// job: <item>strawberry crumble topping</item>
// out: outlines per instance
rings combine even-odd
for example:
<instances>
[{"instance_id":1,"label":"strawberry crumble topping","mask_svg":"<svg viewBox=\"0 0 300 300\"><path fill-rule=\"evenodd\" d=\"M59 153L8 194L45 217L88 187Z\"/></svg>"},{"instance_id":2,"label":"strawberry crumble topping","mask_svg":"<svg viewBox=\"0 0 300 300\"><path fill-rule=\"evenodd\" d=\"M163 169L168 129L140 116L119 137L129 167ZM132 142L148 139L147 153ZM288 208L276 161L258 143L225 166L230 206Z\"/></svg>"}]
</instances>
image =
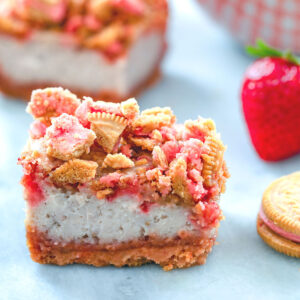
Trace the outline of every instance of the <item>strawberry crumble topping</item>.
<instances>
[{"instance_id":1,"label":"strawberry crumble topping","mask_svg":"<svg viewBox=\"0 0 300 300\"><path fill-rule=\"evenodd\" d=\"M73 94L67 90L63 90L62 88L51 88L43 90L35 90L32 94L31 101L26 110L36 118L40 118L41 120L46 121L51 117L58 116L63 113L67 113L68 114L73 115L80 103L80 100Z\"/></svg>"},{"instance_id":2,"label":"strawberry crumble topping","mask_svg":"<svg viewBox=\"0 0 300 300\"><path fill-rule=\"evenodd\" d=\"M30 129L30 135L32 139L38 139L44 137L44 136L46 133L47 126L42 122L40 120L36 120L31 124Z\"/></svg>"},{"instance_id":3,"label":"strawberry crumble topping","mask_svg":"<svg viewBox=\"0 0 300 300\"><path fill-rule=\"evenodd\" d=\"M45 138L46 143L48 147L47 152L49 156L64 160L68 160L75 157L80 157L84 152L88 152L90 147L93 143L96 136L94 132L90 130L85 128L81 125L76 117L64 113L56 118L52 118L52 125L47 128Z\"/></svg>"},{"instance_id":4,"label":"strawberry crumble topping","mask_svg":"<svg viewBox=\"0 0 300 300\"><path fill-rule=\"evenodd\" d=\"M42 197L37 178L48 178L49 183L66 189L88 189L100 199L105 198L112 200L118 194L133 191L141 201L141 209L146 213L154 203L174 203L194 207L192 219L201 227L215 226L222 217L218 204L219 193L224 192L224 187L228 172L223 157L224 147L212 121L200 118L195 121L188 121L183 125L177 125L175 116L169 108L152 108L139 113L138 103L133 99L117 104L98 101L94 102L89 98L79 99L68 91L58 88L34 91L28 110L36 119L33 123L30 133L32 141L37 141L41 146L34 150L26 149L19 161L24 167L35 164L38 156L39 168L25 173L23 180L29 194L30 203L33 204ZM37 171L40 177L35 176Z\"/></svg>"}]
</instances>

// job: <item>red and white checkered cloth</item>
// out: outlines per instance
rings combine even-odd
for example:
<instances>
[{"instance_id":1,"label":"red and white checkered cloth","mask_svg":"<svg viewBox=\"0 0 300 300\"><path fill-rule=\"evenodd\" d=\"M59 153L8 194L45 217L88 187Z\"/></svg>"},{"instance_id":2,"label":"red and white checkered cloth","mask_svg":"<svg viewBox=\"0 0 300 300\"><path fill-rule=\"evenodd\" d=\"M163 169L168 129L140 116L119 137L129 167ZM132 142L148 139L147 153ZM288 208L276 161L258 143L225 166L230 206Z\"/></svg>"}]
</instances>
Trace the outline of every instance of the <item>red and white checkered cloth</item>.
<instances>
[{"instance_id":1,"label":"red and white checkered cloth","mask_svg":"<svg viewBox=\"0 0 300 300\"><path fill-rule=\"evenodd\" d=\"M270 45L282 49L289 49L300 54L300 0L198 0L213 16L218 21L228 28L233 34L238 39L245 44L253 44L257 38L261 38Z\"/></svg>"}]
</instances>

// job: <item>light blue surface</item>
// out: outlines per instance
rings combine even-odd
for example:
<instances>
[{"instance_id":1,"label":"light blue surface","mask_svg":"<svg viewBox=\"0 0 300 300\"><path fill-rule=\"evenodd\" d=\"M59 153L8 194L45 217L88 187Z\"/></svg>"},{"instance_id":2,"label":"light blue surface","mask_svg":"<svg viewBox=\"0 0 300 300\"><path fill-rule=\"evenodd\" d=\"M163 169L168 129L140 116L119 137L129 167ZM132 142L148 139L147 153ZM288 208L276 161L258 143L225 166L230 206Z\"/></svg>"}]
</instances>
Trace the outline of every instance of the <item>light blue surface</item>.
<instances>
[{"instance_id":1,"label":"light blue surface","mask_svg":"<svg viewBox=\"0 0 300 300\"><path fill-rule=\"evenodd\" d=\"M25 103L0 98L0 105L0 299L151 299L266 299L300 299L300 260L287 257L272 250L261 241L256 232L256 217L260 204L262 192L271 181L280 176L300 169L300 156L275 164L267 164L257 157L250 143L240 109L239 91L243 73L250 60L243 52L242 48L233 41L230 36L204 14L199 7L187 1L177 0L172 4L170 31L170 49L164 65L163 81L139 98L142 109L157 105L171 106L180 121L200 115L214 119L228 148L226 156L232 177L228 182L227 192L222 198L222 206L226 219L221 225L218 239L219 245L215 246L205 265L184 270L177 270L166 273L153 264L137 268L124 268L120 269L112 267L98 268L78 265L63 267L37 265L31 261L25 244L24 219L24 203L20 186L21 168L16 165L16 160L27 138L27 131L32 118L24 112Z\"/></svg>"}]
</instances>

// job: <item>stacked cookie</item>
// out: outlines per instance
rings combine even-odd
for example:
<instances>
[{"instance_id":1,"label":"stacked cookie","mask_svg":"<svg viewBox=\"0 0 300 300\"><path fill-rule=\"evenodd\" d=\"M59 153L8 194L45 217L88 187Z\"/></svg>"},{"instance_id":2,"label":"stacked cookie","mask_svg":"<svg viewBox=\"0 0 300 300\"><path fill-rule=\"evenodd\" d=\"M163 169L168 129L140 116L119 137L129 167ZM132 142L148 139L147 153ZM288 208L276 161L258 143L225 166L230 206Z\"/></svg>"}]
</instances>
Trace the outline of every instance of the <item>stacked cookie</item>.
<instances>
[{"instance_id":1,"label":"stacked cookie","mask_svg":"<svg viewBox=\"0 0 300 300\"><path fill-rule=\"evenodd\" d=\"M257 220L257 230L262 239L270 246L281 253L300 258L300 171L286 176L282 177L272 183L266 190L263 196L261 208Z\"/></svg>"}]
</instances>

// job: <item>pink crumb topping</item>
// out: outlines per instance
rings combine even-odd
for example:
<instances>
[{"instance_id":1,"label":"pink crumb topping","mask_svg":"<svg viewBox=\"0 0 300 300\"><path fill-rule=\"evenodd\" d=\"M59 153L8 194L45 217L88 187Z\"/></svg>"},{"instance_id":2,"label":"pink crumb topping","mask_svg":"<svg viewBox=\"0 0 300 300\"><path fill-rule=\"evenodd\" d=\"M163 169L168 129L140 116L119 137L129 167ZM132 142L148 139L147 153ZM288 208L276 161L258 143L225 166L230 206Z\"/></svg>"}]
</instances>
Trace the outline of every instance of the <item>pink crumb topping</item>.
<instances>
[{"instance_id":1,"label":"pink crumb topping","mask_svg":"<svg viewBox=\"0 0 300 300\"><path fill-rule=\"evenodd\" d=\"M150 181L151 181L155 180L157 176L157 172L159 171L158 168L153 168L155 169L151 169L147 171L146 172L146 178Z\"/></svg>"},{"instance_id":2,"label":"pink crumb topping","mask_svg":"<svg viewBox=\"0 0 300 300\"><path fill-rule=\"evenodd\" d=\"M203 199L203 195L204 197L207 193L207 191L203 186L203 185L202 181L194 181L190 179L188 179L187 182L188 189L193 198L196 203Z\"/></svg>"},{"instance_id":3,"label":"pink crumb topping","mask_svg":"<svg viewBox=\"0 0 300 300\"><path fill-rule=\"evenodd\" d=\"M221 213L220 207L219 207L218 203L214 202L210 202L208 203L204 203L203 217L206 222L207 225L210 226L215 226L219 220Z\"/></svg>"},{"instance_id":4,"label":"pink crumb topping","mask_svg":"<svg viewBox=\"0 0 300 300\"><path fill-rule=\"evenodd\" d=\"M207 193L207 190L203 186L203 180L201 175L201 171L203 166L201 156L205 150L203 142L197 139L192 138L185 141L180 141L179 143L175 141L169 141L164 144L162 148L169 162L176 158L183 158L187 163L187 187L195 202L199 202ZM184 176L186 175L182 174Z\"/></svg>"},{"instance_id":5,"label":"pink crumb topping","mask_svg":"<svg viewBox=\"0 0 300 300\"><path fill-rule=\"evenodd\" d=\"M286 231L273 223L265 214L262 207L261 206L259 213L259 215L262 220L266 226L279 235L287 239L295 242L300 243L300 236Z\"/></svg>"},{"instance_id":6,"label":"pink crumb topping","mask_svg":"<svg viewBox=\"0 0 300 300\"><path fill-rule=\"evenodd\" d=\"M67 22L65 28L67 32L72 33L76 32L77 30L83 26L92 31L96 31L101 29L102 28L102 24L95 16L91 15L82 16L80 15L73 15L75 16L71 16L69 20Z\"/></svg>"},{"instance_id":7,"label":"pink crumb topping","mask_svg":"<svg viewBox=\"0 0 300 300\"><path fill-rule=\"evenodd\" d=\"M164 152L167 158L168 162L170 162L176 158L182 158L186 160L188 164L192 164L190 165L200 170L202 169L201 155L205 150L203 143L199 140L194 138L184 141L180 141L179 143L175 141L167 141L163 146L162 144L162 149Z\"/></svg>"},{"instance_id":8,"label":"pink crumb topping","mask_svg":"<svg viewBox=\"0 0 300 300\"><path fill-rule=\"evenodd\" d=\"M206 133L198 126L194 126L190 129L188 129L184 128L183 133L183 137L186 141L187 140L191 138L198 139L202 141L203 143L205 140Z\"/></svg>"},{"instance_id":9,"label":"pink crumb topping","mask_svg":"<svg viewBox=\"0 0 300 300\"><path fill-rule=\"evenodd\" d=\"M115 56L121 54L124 49L124 45L120 42L118 41L114 41L114 42L110 44L110 45L105 48L105 51L108 56Z\"/></svg>"},{"instance_id":10,"label":"pink crumb topping","mask_svg":"<svg viewBox=\"0 0 300 300\"><path fill-rule=\"evenodd\" d=\"M85 98L83 102L79 105L75 112L75 115L83 126L85 127L89 127L88 114L90 112L93 105L93 100L90 98Z\"/></svg>"},{"instance_id":11,"label":"pink crumb topping","mask_svg":"<svg viewBox=\"0 0 300 300\"><path fill-rule=\"evenodd\" d=\"M159 180L160 191L163 196L165 196L170 193L171 189L172 189L172 185L169 177L165 176L161 176L160 175Z\"/></svg>"},{"instance_id":12,"label":"pink crumb topping","mask_svg":"<svg viewBox=\"0 0 300 300\"><path fill-rule=\"evenodd\" d=\"M22 166L24 174L26 175L30 175L36 168L36 164L23 158L18 158L18 164Z\"/></svg>"},{"instance_id":13,"label":"pink crumb topping","mask_svg":"<svg viewBox=\"0 0 300 300\"><path fill-rule=\"evenodd\" d=\"M66 91L64 91L60 88L54 88L50 91L42 90L37 90L32 93L31 101L28 105L28 111L36 118L43 117L48 114L54 113L56 117L57 116L63 113L67 113L68 114L73 115L80 103L80 100L75 97L74 95L70 94Z\"/></svg>"},{"instance_id":14,"label":"pink crumb topping","mask_svg":"<svg viewBox=\"0 0 300 300\"><path fill-rule=\"evenodd\" d=\"M182 157L186 160L189 165L190 163L192 167L197 169L200 170L202 169L202 165L201 154L203 154L204 149L204 145L201 141L197 139L191 138L191 139L179 143L180 145L180 150L179 154L176 155L176 157Z\"/></svg>"},{"instance_id":15,"label":"pink crumb topping","mask_svg":"<svg viewBox=\"0 0 300 300\"><path fill-rule=\"evenodd\" d=\"M142 127L136 127L133 132L135 134L133 135L140 136L147 136L149 135L144 132Z\"/></svg>"},{"instance_id":16,"label":"pink crumb topping","mask_svg":"<svg viewBox=\"0 0 300 300\"><path fill-rule=\"evenodd\" d=\"M188 176L192 181L197 182L201 182L203 179L201 175L201 172L195 169L193 169L188 172Z\"/></svg>"},{"instance_id":17,"label":"pink crumb topping","mask_svg":"<svg viewBox=\"0 0 300 300\"><path fill-rule=\"evenodd\" d=\"M23 164L22 165L24 169L24 174L21 181L25 189L25 192L26 198L30 206L34 206L44 200L44 195L43 191L38 182L38 180L36 174L36 165L29 162L24 161L19 163Z\"/></svg>"},{"instance_id":18,"label":"pink crumb topping","mask_svg":"<svg viewBox=\"0 0 300 300\"><path fill-rule=\"evenodd\" d=\"M70 18L67 22L65 27L67 32L72 33L73 33L83 25L83 17L80 15L75 15L71 17Z\"/></svg>"},{"instance_id":19,"label":"pink crumb topping","mask_svg":"<svg viewBox=\"0 0 300 300\"><path fill-rule=\"evenodd\" d=\"M99 182L107 187L113 188L119 181L122 174L121 174L117 172L112 172L114 173L108 173L110 174L101 177L99 181Z\"/></svg>"},{"instance_id":20,"label":"pink crumb topping","mask_svg":"<svg viewBox=\"0 0 300 300\"><path fill-rule=\"evenodd\" d=\"M180 150L178 143L175 141L168 141L161 147L164 152L169 163L175 159L176 155Z\"/></svg>"},{"instance_id":21,"label":"pink crumb topping","mask_svg":"<svg viewBox=\"0 0 300 300\"><path fill-rule=\"evenodd\" d=\"M57 151L64 154L71 154L77 149L85 145L88 140L90 140L92 135L94 135L92 131L83 127L79 122L77 118L64 113L58 117L52 120L52 125L46 129L46 137L48 145Z\"/></svg>"},{"instance_id":22,"label":"pink crumb topping","mask_svg":"<svg viewBox=\"0 0 300 300\"><path fill-rule=\"evenodd\" d=\"M220 218L221 214L221 210L217 202L199 202L197 205L197 214L201 217L191 221L202 228L215 227L217 224Z\"/></svg>"},{"instance_id":23,"label":"pink crumb topping","mask_svg":"<svg viewBox=\"0 0 300 300\"><path fill-rule=\"evenodd\" d=\"M116 103L107 102L101 101L96 101L95 103L94 101L91 110L91 112L104 112L117 115L118 116L123 116L120 109L120 104Z\"/></svg>"},{"instance_id":24,"label":"pink crumb topping","mask_svg":"<svg viewBox=\"0 0 300 300\"><path fill-rule=\"evenodd\" d=\"M169 127L163 126L165 127L161 127L159 130L162 135L163 140L170 141L176 141L177 129L174 127Z\"/></svg>"},{"instance_id":25,"label":"pink crumb topping","mask_svg":"<svg viewBox=\"0 0 300 300\"><path fill-rule=\"evenodd\" d=\"M95 16L91 15L86 15L84 18L83 22L86 27L91 30L96 31L101 29L102 25L102 24Z\"/></svg>"},{"instance_id":26,"label":"pink crumb topping","mask_svg":"<svg viewBox=\"0 0 300 300\"><path fill-rule=\"evenodd\" d=\"M187 176L188 178L187 183L189 191L196 202L200 201L207 193L207 190L203 186L203 179L201 175L201 171L203 166L201 158L201 153L202 155L204 149L203 144L200 140L192 138L188 140L180 143L181 148L179 153L175 156L184 158L187 162L187 170L188 168Z\"/></svg>"},{"instance_id":27,"label":"pink crumb topping","mask_svg":"<svg viewBox=\"0 0 300 300\"><path fill-rule=\"evenodd\" d=\"M111 103L100 101L95 102L90 98L86 97L83 102L79 105L75 112L75 115L83 126L88 128L90 124L88 120L88 113L99 112L104 112L117 115L118 116L123 116L120 109L120 105L115 103Z\"/></svg>"},{"instance_id":28,"label":"pink crumb topping","mask_svg":"<svg viewBox=\"0 0 300 300\"><path fill-rule=\"evenodd\" d=\"M43 192L38 183L33 173L29 175L24 175L22 179L22 183L25 189L25 192L27 200L30 206L35 206L44 200L44 196Z\"/></svg>"},{"instance_id":29,"label":"pink crumb topping","mask_svg":"<svg viewBox=\"0 0 300 300\"><path fill-rule=\"evenodd\" d=\"M120 149L121 153L125 155L130 158L131 158L133 151L131 148L131 145L129 144L125 144L127 145L122 145Z\"/></svg>"},{"instance_id":30,"label":"pink crumb topping","mask_svg":"<svg viewBox=\"0 0 300 300\"><path fill-rule=\"evenodd\" d=\"M31 124L30 129L30 131L29 132L32 139L38 139L44 137L44 136L46 133L47 126L45 124L38 120L36 120Z\"/></svg>"},{"instance_id":31,"label":"pink crumb topping","mask_svg":"<svg viewBox=\"0 0 300 300\"><path fill-rule=\"evenodd\" d=\"M123 10L130 14L139 16L142 15L143 15L145 8L143 3L139 0L111 0L112 3L115 7Z\"/></svg>"}]
</instances>

